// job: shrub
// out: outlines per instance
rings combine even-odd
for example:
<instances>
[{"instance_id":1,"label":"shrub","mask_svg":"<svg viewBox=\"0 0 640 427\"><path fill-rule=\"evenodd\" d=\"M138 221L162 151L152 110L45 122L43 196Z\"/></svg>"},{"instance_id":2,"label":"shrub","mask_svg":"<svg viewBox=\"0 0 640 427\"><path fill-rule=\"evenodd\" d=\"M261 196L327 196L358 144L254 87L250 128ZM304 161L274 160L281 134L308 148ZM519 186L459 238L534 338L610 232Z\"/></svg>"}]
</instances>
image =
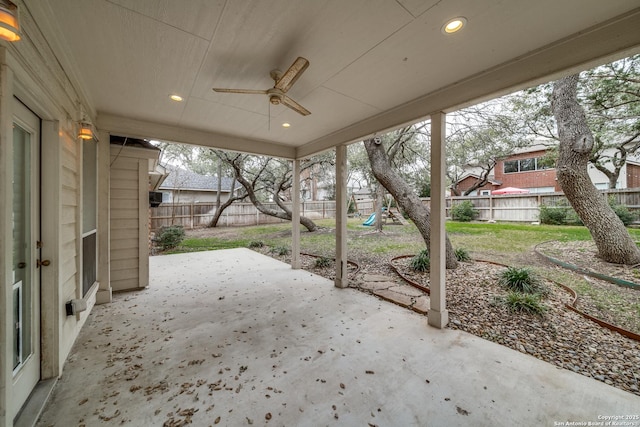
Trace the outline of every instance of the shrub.
<instances>
[{"instance_id":1,"label":"shrub","mask_svg":"<svg viewBox=\"0 0 640 427\"><path fill-rule=\"evenodd\" d=\"M505 271L500 274L499 281L500 285L501 285L512 291L530 294L546 294L548 291L541 282L539 278L528 268L508 267Z\"/></svg>"},{"instance_id":2,"label":"shrub","mask_svg":"<svg viewBox=\"0 0 640 427\"><path fill-rule=\"evenodd\" d=\"M540 210L539 217L540 223L544 224L553 225L561 225L565 224L567 216L568 210L567 206L549 206L542 204L539 209Z\"/></svg>"},{"instance_id":3,"label":"shrub","mask_svg":"<svg viewBox=\"0 0 640 427\"><path fill-rule=\"evenodd\" d=\"M349 214L354 214L356 211L356 206L355 202L353 198L352 198L349 200L347 212Z\"/></svg>"},{"instance_id":4,"label":"shrub","mask_svg":"<svg viewBox=\"0 0 640 427\"><path fill-rule=\"evenodd\" d=\"M276 246L271 249L270 252L280 256L284 256L289 254L289 249L285 246Z\"/></svg>"},{"instance_id":5,"label":"shrub","mask_svg":"<svg viewBox=\"0 0 640 427\"><path fill-rule=\"evenodd\" d=\"M172 225L174 226L166 226L161 228L158 233L155 240L163 250L171 249L176 247L183 241L185 236L185 232L182 226Z\"/></svg>"},{"instance_id":6,"label":"shrub","mask_svg":"<svg viewBox=\"0 0 640 427\"><path fill-rule=\"evenodd\" d=\"M472 201L466 200L456 205L451 208L451 215L452 219L456 221L467 222L471 221L478 216L478 211L474 207Z\"/></svg>"},{"instance_id":7,"label":"shrub","mask_svg":"<svg viewBox=\"0 0 640 427\"><path fill-rule=\"evenodd\" d=\"M456 248L454 251L457 260L461 262L464 262L472 260L471 259L469 252L464 248Z\"/></svg>"},{"instance_id":8,"label":"shrub","mask_svg":"<svg viewBox=\"0 0 640 427\"><path fill-rule=\"evenodd\" d=\"M540 205L540 210L539 219L542 224L557 225L583 225L582 221L574 210L564 201L555 206ZM626 226L630 225L637 217L625 206L617 203L614 197L609 197L609 204L613 210L623 223Z\"/></svg>"},{"instance_id":9,"label":"shrub","mask_svg":"<svg viewBox=\"0 0 640 427\"><path fill-rule=\"evenodd\" d=\"M331 258L322 256L323 257L316 258L315 263L315 267L320 268L325 268L330 267L332 263L332 259Z\"/></svg>"},{"instance_id":10,"label":"shrub","mask_svg":"<svg viewBox=\"0 0 640 427\"><path fill-rule=\"evenodd\" d=\"M251 241L250 243L249 241L248 247L253 249L254 248L260 248L264 247L264 242L262 241Z\"/></svg>"},{"instance_id":11,"label":"shrub","mask_svg":"<svg viewBox=\"0 0 640 427\"><path fill-rule=\"evenodd\" d=\"M423 249L416 255L412 258L409 264L410 268L415 271L424 272L429 270L430 266L430 261L429 254L427 249Z\"/></svg>"},{"instance_id":12,"label":"shrub","mask_svg":"<svg viewBox=\"0 0 640 427\"><path fill-rule=\"evenodd\" d=\"M568 225L580 225L578 226L584 225L582 221L575 211L571 208L568 208L566 216L565 224Z\"/></svg>"},{"instance_id":13,"label":"shrub","mask_svg":"<svg viewBox=\"0 0 640 427\"><path fill-rule=\"evenodd\" d=\"M540 295L536 294L528 294L517 292L510 292L503 301L509 310L513 312L543 315L549 308L543 304L542 304Z\"/></svg>"},{"instance_id":14,"label":"shrub","mask_svg":"<svg viewBox=\"0 0 640 427\"><path fill-rule=\"evenodd\" d=\"M635 219L635 215L629 211L627 207L616 202L614 197L610 195L609 200L609 204L613 210L623 223L626 226L630 225Z\"/></svg>"}]
</instances>

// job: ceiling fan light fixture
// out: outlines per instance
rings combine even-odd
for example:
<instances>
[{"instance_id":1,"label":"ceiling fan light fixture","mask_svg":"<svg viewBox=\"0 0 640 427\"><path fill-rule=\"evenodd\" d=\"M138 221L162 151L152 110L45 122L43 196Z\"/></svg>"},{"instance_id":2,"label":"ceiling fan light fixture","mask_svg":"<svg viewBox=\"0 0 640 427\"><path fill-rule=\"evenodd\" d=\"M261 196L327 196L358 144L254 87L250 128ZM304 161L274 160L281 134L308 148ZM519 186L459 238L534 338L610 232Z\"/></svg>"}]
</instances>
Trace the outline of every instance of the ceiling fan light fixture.
<instances>
[{"instance_id":1,"label":"ceiling fan light fixture","mask_svg":"<svg viewBox=\"0 0 640 427\"><path fill-rule=\"evenodd\" d=\"M12 42L20 40L20 30L18 8L14 3L8 0L0 0L0 38Z\"/></svg>"},{"instance_id":2,"label":"ceiling fan light fixture","mask_svg":"<svg viewBox=\"0 0 640 427\"><path fill-rule=\"evenodd\" d=\"M465 26L467 22L466 18L462 17L457 17L447 21L443 26L441 31L445 34L452 34L457 32L461 30Z\"/></svg>"}]
</instances>

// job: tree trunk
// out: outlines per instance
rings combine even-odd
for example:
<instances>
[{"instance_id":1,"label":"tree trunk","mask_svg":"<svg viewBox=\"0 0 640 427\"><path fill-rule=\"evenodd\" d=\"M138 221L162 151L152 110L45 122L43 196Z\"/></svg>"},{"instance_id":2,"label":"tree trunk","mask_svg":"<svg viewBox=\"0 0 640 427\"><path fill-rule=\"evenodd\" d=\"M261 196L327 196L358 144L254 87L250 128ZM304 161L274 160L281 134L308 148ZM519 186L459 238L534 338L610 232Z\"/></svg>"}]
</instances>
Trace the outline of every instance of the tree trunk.
<instances>
[{"instance_id":1,"label":"tree trunk","mask_svg":"<svg viewBox=\"0 0 640 427\"><path fill-rule=\"evenodd\" d=\"M376 186L375 195L376 193L375 210L375 230L378 232L382 232L383 228L383 211L385 191L383 186L379 182Z\"/></svg>"},{"instance_id":2,"label":"tree trunk","mask_svg":"<svg viewBox=\"0 0 640 427\"><path fill-rule=\"evenodd\" d=\"M597 247L599 257L608 262L622 264L640 264L640 252L622 222L611 208L606 200L594 186L588 174L587 167L594 143L593 136L587 124L584 112L577 100L577 74L557 81L554 85L552 97L552 108L557 123L559 139L559 154L557 164L557 179L571 205L584 224L588 228Z\"/></svg>"},{"instance_id":3,"label":"tree trunk","mask_svg":"<svg viewBox=\"0 0 640 427\"><path fill-rule=\"evenodd\" d=\"M277 217L292 220L292 213L290 209L277 197L275 197L274 200L276 204L277 204L284 213L284 216L276 215L272 215ZM300 224L304 226L308 231L312 232L318 229L317 225L310 219L304 216L300 215ZM262 209L256 205L256 207L263 213L270 214L266 211L277 212L277 211L265 209L264 205Z\"/></svg>"},{"instance_id":4,"label":"tree trunk","mask_svg":"<svg viewBox=\"0 0 640 427\"><path fill-rule=\"evenodd\" d=\"M464 192L464 196L468 196L474 191L484 186L488 183L489 179L489 175L495 166L497 161L493 160L487 165L482 167L482 171L480 176L472 186Z\"/></svg>"},{"instance_id":5,"label":"tree trunk","mask_svg":"<svg viewBox=\"0 0 640 427\"><path fill-rule=\"evenodd\" d=\"M211 221L209 222L208 227L216 227L223 212L236 201L240 201L244 199L248 196L247 194L241 195L234 195L235 191L235 180L232 185L231 191L228 199L222 204L217 206L213 217Z\"/></svg>"},{"instance_id":6,"label":"tree trunk","mask_svg":"<svg viewBox=\"0 0 640 427\"><path fill-rule=\"evenodd\" d=\"M222 162L219 158L218 160L217 171L217 182L216 205L216 214L220 208L221 202L221 196L222 174ZM232 184L232 188L230 190L230 194L229 198L231 198L233 195L235 184L235 180Z\"/></svg>"},{"instance_id":7,"label":"tree trunk","mask_svg":"<svg viewBox=\"0 0 640 427\"><path fill-rule=\"evenodd\" d=\"M421 201L403 179L391 168L388 156L382 144L375 142L375 138L363 141L371 164L371 168L378 182L384 186L395 199L400 207L404 210L417 227L428 249L430 245L430 211ZM447 236L446 241L446 268L451 269L456 268L458 263L450 241Z\"/></svg>"},{"instance_id":8,"label":"tree trunk","mask_svg":"<svg viewBox=\"0 0 640 427\"><path fill-rule=\"evenodd\" d=\"M258 199L251 183L242 176L241 169L239 165L235 162L231 160L230 165L233 167L237 181L243 186L247 193L247 195L258 211L264 214L282 219L291 221L292 217L291 211L276 197L274 197L275 202L282 209L281 211L268 208L261 203ZM316 231L318 227L312 220L304 216L300 216L300 224L304 226L310 232Z\"/></svg>"}]
</instances>

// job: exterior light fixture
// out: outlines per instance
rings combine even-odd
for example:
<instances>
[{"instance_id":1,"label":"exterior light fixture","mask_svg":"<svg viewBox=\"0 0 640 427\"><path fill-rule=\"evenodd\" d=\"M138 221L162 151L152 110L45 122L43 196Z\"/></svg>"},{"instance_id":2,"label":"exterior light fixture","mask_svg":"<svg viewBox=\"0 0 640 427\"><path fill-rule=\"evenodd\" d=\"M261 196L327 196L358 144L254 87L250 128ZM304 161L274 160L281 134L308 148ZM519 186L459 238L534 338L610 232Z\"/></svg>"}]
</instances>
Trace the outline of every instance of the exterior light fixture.
<instances>
[{"instance_id":1,"label":"exterior light fixture","mask_svg":"<svg viewBox=\"0 0 640 427\"><path fill-rule=\"evenodd\" d=\"M282 123L282 127L287 128L289 128L291 126L290 123L284 122L286 123Z\"/></svg>"},{"instance_id":2,"label":"exterior light fixture","mask_svg":"<svg viewBox=\"0 0 640 427\"><path fill-rule=\"evenodd\" d=\"M0 0L0 38L12 42L20 40L20 29L18 11L18 7L12 2L8 0Z\"/></svg>"},{"instance_id":3,"label":"exterior light fixture","mask_svg":"<svg viewBox=\"0 0 640 427\"><path fill-rule=\"evenodd\" d=\"M94 127L91 122L83 121L79 123L78 139L79 138L85 140L97 140L96 133Z\"/></svg>"},{"instance_id":4,"label":"exterior light fixture","mask_svg":"<svg viewBox=\"0 0 640 427\"><path fill-rule=\"evenodd\" d=\"M96 130L93 124L90 119L88 119L82 104L79 104L79 113L80 119L78 122L78 130L77 137L85 141L92 140L98 141L98 138Z\"/></svg>"},{"instance_id":5,"label":"exterior light fixture","mask_svg":"<svg viewBox=\"0 0 640 427\"><path fill-rule=\"evenodd\" d=\"M180 96L176 94L172 94L171 96L170 94L170 99L174 101L179 102L183 101L183 98Z\"/></svg>"},{"instance_id":6,"label":"exterior light fixture","mask_svg":"<svg viewBox=\"0 0 640 427\"><path fill-rule=\"evenodd\" d=\"M462 17L456 17L446 22L442 28L442 32L445 34L452 34L457 32L461 30L465 26L467 22L466 18Z\"/></svg>"}]
</instances>

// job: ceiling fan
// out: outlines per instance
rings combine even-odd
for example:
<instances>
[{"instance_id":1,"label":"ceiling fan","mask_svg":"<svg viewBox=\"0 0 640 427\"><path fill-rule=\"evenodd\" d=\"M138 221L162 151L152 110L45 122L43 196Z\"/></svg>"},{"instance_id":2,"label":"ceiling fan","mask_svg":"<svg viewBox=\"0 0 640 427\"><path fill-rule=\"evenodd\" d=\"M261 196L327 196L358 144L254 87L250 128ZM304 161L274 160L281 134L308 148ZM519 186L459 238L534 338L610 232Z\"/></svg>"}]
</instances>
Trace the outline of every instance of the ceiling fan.
<instances>
[{"instance_id":1,"label":"ceiling fan","mask_svg":"<svg viewBox=\"0 0 640 427\"><path fill-rule=\"evenodd\" d=\"M311 112L285 94L299 78L309 65L309 61L302 57L298 57L284 74L277 70L271 70L270 75L275 83L272 88L265 90L241 89L212 88L214 92L245 94L265 94L269 96L270 103L274 105L283 105L295 111L304 116L311 114Z\"/></svg>"}]
</instances>

